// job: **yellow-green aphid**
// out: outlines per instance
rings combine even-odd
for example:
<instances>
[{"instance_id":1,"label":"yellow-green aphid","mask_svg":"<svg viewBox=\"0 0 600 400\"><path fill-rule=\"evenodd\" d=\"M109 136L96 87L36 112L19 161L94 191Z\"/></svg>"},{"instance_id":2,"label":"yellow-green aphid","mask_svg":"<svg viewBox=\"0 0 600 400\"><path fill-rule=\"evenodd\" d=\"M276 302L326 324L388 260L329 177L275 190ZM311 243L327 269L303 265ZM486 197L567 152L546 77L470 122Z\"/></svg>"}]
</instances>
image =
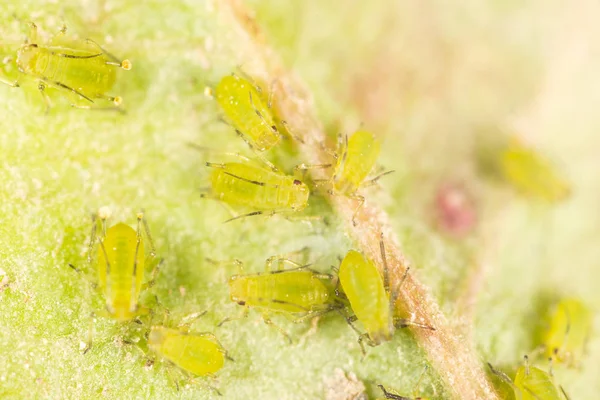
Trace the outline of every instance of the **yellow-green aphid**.
<instances>
[{"instance_id":1,"label":"yellow-green aphid","mask_svg":"<svg viewBox=\"0 0 600 400\"><path fill-rule=\"evenodd\" d=\"M500 377L505 382L512 386L516 400L569 400L568 396L561 386L557 387L553 381L551 372L546 372L536 367L529 366L528 359L525 355L525 365L519 367L513 381L504 373L495 369L489 362L488 365L493 373Z\"/></svg>"},{"instance_id":2,"label":"yellow-green aphid","mask_svg":"<svg viewBox=\"0 0 600 400\"><path fill-rule=\"evenodd\" d=\"M373 347L391 339L395 329L411 326L416 326L427 329L436 330L432 327L420 324L401 318L394 318L394 307L400 287L406 278L408 273L407 269L397 289L390 292L387 265L383 238L380 243L381 254L384 265L384 275L383 279L374 262L359 252L354 250L349 251L341 263L339 269L339 280L344 293L355 315L347 320L354 329L352 322L359 320L367 332L359 336L359 343L364 354L363 340Z\"/></svg>"},{"instance_id":3,"label":"yellow-green aphid","mask_svg":"<svg viewBox=\"0 0 600 400\"><path fill-rule=\"evenodd\" d=\"M258 152L262 152L270 149L280 142L281 136L277 128L276 122L271 110L269 102L265 102L254 84L243 78L236 75L230 75L222 78L215 89L215 96L217 101L224 113L227 120L234 128L239 136L243 138L251 148Z\"/></svg>"},{"instance_id":4,"label":"yellow-green aphid","mask_svg":"<svg viewBox=\"0 0 600 400\"><path fill-rule=\"evenodd\" d=\"M264 273L234 275L229 279L230 299L238 304L245 307L244 317L250 308L256 308L262 313L264 321L268 324L273 324L268 316L270 312L282 313L293 318L297 322L340 308L340 304L336 299L333 282L334 277L327 274L322 274L305 266L301 266L290 260L279 257L271 257L266 264L266 269ZM288 270L279 269L275 271L269 270L274 262L281 268L284 262L298 267ZM277 327L279 331L291 341L287 334Z\"/></svg>"},{"instance_id":5,"label":"yellow-green aphid","mask_svg":"<svg viewBox=\"0 0 600 400\"><path fill-rule=\"evenodd\" d=\"M106 315L119 321L127 321L133 319L142 311L137 302L142 289L147 258L153 259L155 253L151 237L142 213L138 213L137 218L137 231L123 223L119 223L106 230L106 218L102 215L102 233L98 239L97 252L97 270L100 289L103 293L105 298ZM150 253L146 255L141 229L142 223L145 229L150 249ZM95 227L95 222L90 249L94 247Z\"/></svg>"},{"instance_id":6,"label":"yellow-green aphid","mask_svg":"<svg viewBox=\"0 0 600 400\"><path fill-rule=\"evenodd\" d=\"M116 68L131 70L131 62L127 60L120 61L106 51L90 39L81 40L66 37L66 28L64 28L47 44L39 44L36 25L32 23L28 39L18 50L15 62L21 73L34 78L38 81L38 88L49 108L51 103L46 92L46 88L54 88L73 95L75 100L73 106L79 108L93 108L96 100L101 99L113 102L114 106L119 106L122 101L122 97L106 95L108 91L112 88L116 80ZM13 82L1 81L12 86L20 86L19 79Z\"/></svg>"},{"instance_id":7,"label":"yellow-green aphid","mask_svg":"<svg viewBox=\"0 0 600 400\"><path fill-rule=\"evenodd\" d=\"M592 325L592 315L588 307L579 300L574 298L564 298L556 306L554 312L551 316L549 329L545 333L543 339L543 345L547 356L559 362L563 362L569 365L576 365L583 355L586 343L589 337Z\"/></svg>"},{"instance_id":8,"label":"yellow-green aphid","mask_svg":"<svg viewBox=\"0 0 600 400\"><path fill-rule=\"evenodd\" d=\"M188 373L199 376L211 376L223 367L226 352L212 333L190 333L183 331L162 326L153 326L148 337L148 345L155 353Z\"/></svg>"},{"instance_id":9,"label":"yellow-green aphid","mask_svg":"<svg viewBox=\"0 0 600 400\"><path fill-rule=\"evenodd\" d=\"M340 143L340 147L334 173L332 179L334 192L348 196L353 196L361 186L375 165L379 156L380 150L380 143L369 131L359 130L354 133L350 138L344 135L344 140Z\"/></svg>"},{"instance_id":10,"label":"yellow-green aphid","mask_svg":"<svg viewBox=\"0 0 600 400\"><path fill-rule=\"evenodd\" d=\"M558 172L552 164L540 154L533 149L526 147L517 138L511 138L507 147L502 151L500 161L501 170L504 177L516 190L528 197L540 199L550 202L556 202L564 199L570 194L570 185Z\"/></svg>"},{"instance_id":11,"label":"yellow-green aphid","mask_svg":"<svg viewBox=\"0 0 600 400\"><path fill-rule=\"evenodd\" d=\"M365 198L358 193L359 189L373 185L382 177L394 171L388 171L378 175L370 179L366 179L375 166L380 152L380 141L375 138L370 132L363 130L356 131L349 139L346 135L338 135L338 146L336 151L333 155L336 161L332 178L323 182L331 183L330 193L334 195L340 195L348 197L358 201L358 205L352 217L353 224L356 225L355 217L365 202ZM296 167L296 169L328 168L333 166L330 164L308 165L302 164Z\"/></svg>"},{"instance_id":12,"label":"yellow-green aphid","mask_svg":"<svg viewBox=\"0 0 600 400\"><path fill-rule=\"evenodd\" d=\"M257 211L236 218L252 215L281 213L286 212L297 212L302 210L307 206L310 193L308 186L294 177L286 175L247 163L229 163L223 164L207 163L207 166L214 168L211 175L211 185L209 197L222 201L230 205L243 206Z\"/></svg>"}]
</instances>

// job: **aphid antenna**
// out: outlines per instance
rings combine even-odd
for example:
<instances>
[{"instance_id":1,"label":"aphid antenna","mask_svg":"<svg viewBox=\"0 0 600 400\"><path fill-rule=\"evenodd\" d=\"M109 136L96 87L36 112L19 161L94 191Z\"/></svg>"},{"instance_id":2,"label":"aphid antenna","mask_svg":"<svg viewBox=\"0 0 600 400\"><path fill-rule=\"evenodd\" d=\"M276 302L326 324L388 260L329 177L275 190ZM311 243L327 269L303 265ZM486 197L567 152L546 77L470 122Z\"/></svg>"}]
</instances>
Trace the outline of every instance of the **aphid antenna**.
<instances>
[{"instance_id":1,"label":"aphid antenna","mask_svg":"<svg viewBox=\"0 0 600 400\"><path fill-rule=\"evenodd\" d=\"M504 382L508 384L515 390L521 390L516 387L511 379L502 371L500 371L494 368L490 362L487 362L487 364L490 369L490 371Z\"/></svg>"},{"instance_id":2,"label":"aphid antenna","mask_svg":"<svg viewBox=\"0 0 600 400\"><path fill-rule=\"evenodd\" d=\"M245 214L242 214L229 219L225 221L224 222L224 223L228 223L233 221L236 220L243 219L249 217L261 215L265 215L267 217L271 217L278 214L283 214L287 212L289 210L272 210L270 211L256 211Z\"/></svg>"},{"instance_id":3,"label":"aphid antenna","mask_svg":"<svg viewBox=\"0 0 600 400\"><path fill-rule=\"evenodd\" d=\"M565 399L566 400L570 400L570 397L569 396L561 385L559 385L559 388Z\"/></svg>"},{"instance_id":4,"label":"aphid antenna","mask_svg":"<svg viewBox=\"0 0 600 400\"><path fill-rule=\"evenodd\" d=\"M390 170L382 173L378 175L373 178L366 181L361 184L361 187L365 188L368 187L376 185L381 178L395 172L395 170Z\"/></svg>"}]
</instances>

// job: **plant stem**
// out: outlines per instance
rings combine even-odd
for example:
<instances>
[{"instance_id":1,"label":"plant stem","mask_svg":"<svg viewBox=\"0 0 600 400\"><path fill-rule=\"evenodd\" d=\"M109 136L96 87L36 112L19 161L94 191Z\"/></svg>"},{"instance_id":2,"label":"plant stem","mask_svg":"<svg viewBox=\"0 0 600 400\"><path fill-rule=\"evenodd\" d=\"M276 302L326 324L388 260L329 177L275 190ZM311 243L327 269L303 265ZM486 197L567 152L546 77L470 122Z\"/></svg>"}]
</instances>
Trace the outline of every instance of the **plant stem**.
<instances>
[{"instance_id":1,"label":"plant stem","mask_svg":"<svg viewBox=\"0 0 600 400\"><path fill-rule=\"evenodd\" d=\"M310 164L327 164L332 162L331 157L322 150L322 144L327 140L324 131L314 112L312 96L300 80L284 68L278 56L265 42L265 37L247 10L239 0L218 1L220 15L231 28L232 39L241 51L248 54L249 63L243 65L267 82L277 79L276 87L278 112L304 143L300 145L300 152ZM430 290L411 273L401 287L397 305L398 310L406 310L416 322L435 327L435 331L417 328L412 330L416 339L427 354L432 365L436 369L455 398L463 400L488 399L499 399L487 378L481 363L468 339L462 338L445 317ZM375 205L366 202L356 217L357 225L353 225L352 218L357 205L355 201L342 196L331 196L331 203L338 216L344 220L350 235L364 254L378 263L381 270L380 233L384 234L391 287L397 286L408 264L405 255L401 252L386 213Z\"/></svg>"}]
</instances>

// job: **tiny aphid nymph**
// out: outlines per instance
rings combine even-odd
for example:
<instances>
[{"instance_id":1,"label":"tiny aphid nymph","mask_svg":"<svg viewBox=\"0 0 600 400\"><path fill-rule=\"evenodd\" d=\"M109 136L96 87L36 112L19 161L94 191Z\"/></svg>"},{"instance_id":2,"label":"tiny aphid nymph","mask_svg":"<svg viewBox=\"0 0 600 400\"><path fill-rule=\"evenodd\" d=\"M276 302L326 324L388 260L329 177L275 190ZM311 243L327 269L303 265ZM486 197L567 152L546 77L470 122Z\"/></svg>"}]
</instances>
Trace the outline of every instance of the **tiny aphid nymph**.
<instances>
[{"instance_id":1,"label":"tiny aphid nymph","mask_svg":"<svg viewBox=\"0 0 600 400\"><path fill-rule=\"evenodd\" d=\"M272 113L269 102L264 99L253 83L237 75L230 75L222 78L215 89L215 97L225 115L226 121L231 124L239 135L257 152L262 152L270 149L279 143L281 137L276 124L276 120Z\"/></svg>"},{"instance_id":2,"label":"tiny aphid nymph","mask_svg":"<svg viewBox=\"0 0 600 400\"><path fill-rule=\"evenodd\" d=\"M551 372L546 372L536 367L529 366L528 357L525 355L525 365L520 366L517 371L513 382L505 373L495 369L489 362L488 365L490 370L502 380L513 388L514 392L515 398L521 400L569 400L568 396L562 387L557 387L553 381Z\"/></svg>"},{"instance_id":3,"label":"tiny aphid nymph","mask_svg":"<svg viewBox=\"0 0 600 400\"><path fill-rule=\"evenodd\" d=\"M569 366L576 366L583 356L588 338L589 338L592 326L592 314L588 307L579 300L574 298L565 298L557 304L550 318L550 326L545 332L543 338L543 346L545 350L545 355L558 362L567 364Z\"/></svg>"},{"instance_id":4,"label":"tiny aphid nymph","mask_svg":"<svg viewBox=\"0 0 600 400\"><path fill-rule=\"evenodd\" d=\"M29 36L26 42L17 51L16 56L10 61L16 65L20 73L37 81L37 86L46 104L47 110L51 107L51 102L47 92L48 88L56 89L70 96L73 106L77 108L101 108L96 105L97 99L112 102L112 109L117 109L122 101L121 97L106 94L114 85L116 81L116 69L130 70L132 65L129 60L119 60L89 38L84 40L67 37L65 27L47 43L40 43L36 25L31 22ZM14 87L21 86L22 77L18 77L15 81L0 79L0 81Z\"/></svg>"},{"instance_id":5,"label":"tiny aphid nymph","mask_svg":"<svg viewBox=\"0 0 600 400\"><path fill-rule=\"evenodd\" d=\"M432 327L401 318L395 317L394 308L400 288L409 273L407 269L400 283L395 290L390 290L387 264L383 239L380 243L381 254L384 266L384 276L382 277L375 263L356 250L349 251L341 263L339 269L339 279L344 295L347 299L355 315L347 319L351 327L356 330L353 324L356 320L360 321L367 332L359 335L359 343L364 354L363 340L370 346L376 346L391 339L395 329L414 326L431 330L436 330Z\"/></svg>"},{"instance_id":6,"label":"tiny aphid nymph","mask_svg":"<svg viewBox=\"0 0 600 400\"><path fill-rule=\"evenodd\" d=\"M243 307L245 316L250 308L254 308L261 312L264 320L267 324L272 324L269 316L270 312L281 313L292 318L296 323L340 308L341 304L336 299L334 289L333 276L315 271L306 266L300 266L296 263L286 258L274 257L267 260L265 273L233 275L229 280L230 299ZM286 270L282 269L271 271L271 265L276 264L281 268L285 262L295 266L295 268ZM288 335L278 327L276 327L287 339L291 341Z\"/></svg>"},{"instance_id":7,"label":"tiny aphid nymph","mask_svg":"<svg viewBox=\"0 0 600 400\"><path fill-rule=\"evenodd\" d=\"M192 333L166 327L162 326L153 326L148 337L148 346L157 354L186 372L198 376L212 376L223 367L226 356L226 352L212 333Z\"/></svg>"},{"instance_id":8,"label":"tiny aphid nymph","mask_svg":"<svg viewBox=\"0 0 600 400\"><path fill-rule=\"evenodd\" d=\"M307 206L310 193L308 186L296 178L248 163L228 163L224 164L208 163L206 165L212 168L210 193L204 196L220 200L229 205L245 207L254 211L235 218L252 215L286 213L294 213L302 210Z\"/></svg>"}]
</instances>

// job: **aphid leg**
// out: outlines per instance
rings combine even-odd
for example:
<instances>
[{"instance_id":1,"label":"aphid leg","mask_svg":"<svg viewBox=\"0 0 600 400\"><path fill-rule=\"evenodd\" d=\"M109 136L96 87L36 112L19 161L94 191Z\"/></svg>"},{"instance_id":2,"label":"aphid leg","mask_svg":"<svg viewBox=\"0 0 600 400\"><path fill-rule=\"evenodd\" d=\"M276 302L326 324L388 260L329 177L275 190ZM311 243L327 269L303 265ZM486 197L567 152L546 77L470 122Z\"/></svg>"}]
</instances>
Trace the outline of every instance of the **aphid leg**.
<instances>
[{"instance_id":1,"label":"aphid leg","mask_svg":"<svg viewBox=\"0 0 600 400\"><path fill-rule=\"evenodd\" d=\"M303 138L302 138L299 136L293 131L291 129L288 123L284 120L280 120L279 122L285 129L290 136L296 141L302 144L304 144L306 143Z\"/></svg>"},{"instance_id":2,"label":"aphid leg","mask_svg":"<svg viewBox=\"0 0 600 400\"><path fill-rule=\"evenodd\" d=\"M559 387L559 388L565 399L566 400L570 400L570 398L564 389L560 384Z\"/></svg>"},{"instance_id":3,"label":"aphid leg","mask_svg":"<svg viewBox=\"0 0 600 400\"><path fill-rule=\"evenodd\" d=\"M295 175L299 173L300 173L303 179L304 179L308 170L320 169L324 169L331 168L333 164L308 164L302 163L300 164L295 166L293 170ZM321 180L327 182L331 180L327 179L325 180Z\"/></svg>"},{"instance_id":4,"label":"aphid leg","mask_svg":"<svg viewBox=\"0 0 600 400\"><path fill-rule=\"evenodd\" d=\"M412 400L410 398L391 393L392 392L388 392L384 386L380 384L376 385L381 389L386 399L401 400Z\"/></svg>"},{"instance_id":5,"label":"aphid leg","mask_svg":"<svg viewBox=\"0 0 600 400\"><path fill-rule=\"evenodd\" d=\"M497 370L493 367L491 363L487 363L490 370L490 371L504 382L510 385L511 387L516 388L513 382L504 372Z\"/></svg>"},{"instance_id":6,"label":"aphid leg","mask_svg":"<svg viewBox=\"0 0 600 400\"><path fill-rule=\"evenodd\" d=\"M246 138L242 132L237 129L235 130L236 134L242 138L259 159L273 171L275 172L279 172L279 169L271 162L258 150L254 147L250 141Z\"/></svg>"},{"instance_id":7,"label":"aphid leg","mask_svg":"<svg viewBox=\"0 0 600 400\"><path fill-rule=\"evenodd\" d=\"M394 318L394 319L393 323L395 328L420 327L419 328L435 331L437 329L433 327L428 325L415 322L408 319L402 318Z\"/></svg>"},{"instance_id":8,"label":"aphid leg","mask_svg":"<svg viewBox=\"0 0 600 400\"><path fill-rule=\"evenodd\" d=\"M306 320L315 318L328 313L339 309L343 307L343 305L341 304L331 304L326 308L322 310L312 311L307 312L306 314L302 316L292 320L295 323L300 323L306 321Z\"/></svg>"},{"instance_id":9,"label":"aphid leg","mask_svg":"<svg viewBox=\"0 0 600 400\"><path fill-rule=\"evenodd\" d=\"M264 323L273 327L279 331L287 340L289 344L293 343L291 338L287 332L286 332L280 327L274 323L273 323L268 314L269 313L263 312L262 315Z\"/></svg>"},{"instance_id":10,"label":"aphid leg","mask_svg":"<svg viewBox=\"0 0 600 400\"><path fill-rule=\"evenodd\" d=\"M364 339L363 340L364 335L369 335L366 333L364 333L359 330L354 324L354 323L357 319L358 318L354 315L349 316L343 313L341 309L336 309L337 312L343 317L354 332L359 336L358 340L359 346L360 344L362 355L363 353L363 359L365 355L366 357L366 350L363 343Z\"/></svg>"},{"instance_id":11,"label":"aphid leg","mask_svg":"<svg viewBox=\"0 0 600 400\"><path fill-rule=\"evenodd\" d=\"M208 312L205 310L206 311L192 313L187 315L182 318L180 323L176 327L183 333L188 333L190 329L191 324L192 324L198 319L205 315Z\"/></svg>"},{"instance_id":12,"label":"aphid leg","mask_svg":"<svg viewBox=\"0 0 600 400\"><path fill-rule=\"evenodd\" d=\"M235 265L237 269L237 273L241 275L244 274L244 266L242 261L238 259L228 260L224 261L220 261L214 260L210 258L205 258L206 261L218 267L228 266L231 265Z\"/></svg>"},{"instance_id":13,"label":"aphid leg","mask_svg":"<svg viewBox=\"0 0 600 400\"><path fill-rule=\"evenodd\" d=\"M278 273L284 271L284 264L286 263L293 266L292 270L300 270L305 269L310 265L304 265L282 256L271 256L266 260L265 265L265 272L270 273L272 272L272 267L275 262L277 266L277 270L272 273Z\"/></svg>"},{"instance_id":14,"label":"aphid leg","mask_svg":"<svg viewBox=\"0 0 600 400\"><path fill-rule=\"evenodd\" d=\"M41 79L41 82L47 85L52 86L58 88L64 89L71 92L76 95L90 102L90 103L94 103L92 99L86 96L82 93L73 88L70 87L60 82L56 81L52 81L44 79ZM75 107L76 106L72 104L72 106L74 106Z\"/></svg>"},{"instance_id":15,"label":"aphid leg","mask_svg":"<svg viewBox=\"0 0 600 400\"><path fill-rule=\"evenodd\" d=\"M395 170L390 170L382 173L374 177L363 182L361 185L362 188L373 186L377 184L378 180L385 176L386 176L395 172Z\"/></svg>"},{"instance_id":16,"label":"aphid leg","mask_svg":"<svg viewBox=\"0 0 600 400\"><path fill-rule=\"evenodd\" d=\"M352 220L353 226L357 226L357 224L356 217L360 210L363 206L365 202L365 197L361 195L357 194L353 194L349 196L348 197L354 200L358 201L358 206L356 207L352 217Z\"/></svg>"},{"instance_id":17,"label":"aphid leg","mask_svg":"<svg viewBox=\"0 0 600 400\"><path fill-rule=\"evenodd\" d=\"M413 390L413 396L416 397L418 396L419 392L419 386L420 386L424 376L428 369L428 367L429 366L425 365L423 370Z\"/></svg>"},{"instance_id":18,"label":"aphid leg","mask_svg":"<svg viewBox=\"0 0 600 400\"><path fill-rule=\"evenodd\" d=\"M4 79L0 77L0 83L6 84L7 85L11 87L18 87L20 86L18 82L18 81L11 82Z\"/></svg>"},{"instance_id":19,"label":"aphid leg","mask_svg":"<svg viewBox=\"0 0 600 400\"><path fill-rule=\"evenodd\" d=\"M26 42L24 43L29 44L37 44L39 39L38 38L38 33L37 26L35 23L31 22L29 23L28 24L29 30Z\"/></svg>"},{"instance_id":20,"label":"aphid leg","mask_svg":"<svg viewBox=\"0 0 600 400\"><path fill-rule=\"evenodd\" d=\"M38 89L44 100L45 104L45 114L47 115L49 112L52 106L51 102L46 92L45 93L46 85L43 81L40 81L38 85Z\"/></svg>"},{"instance_id":21,"label":"aphid leg","mask_svg":"<svg viewBox=\"0 0 600 400\"><path fill-rule=\"evenodd\" d=\"M86 354L92 347L93 342L94 322L95 315L93 311L90 315L88 330L87 340L84 348L82 352L82 354Z\"/></svg>"},{"instance_id":22,"label":"aphid leg","mask_svg":"<svg viewBox=\"0 0 600 400\"><path fill-rule=\"evenodd\" d=\"M219 396L222 396L222 394L217 388L213 386L208 384L202 380L197 380L200 379L189 374L184 374L186 375L188 380L193 384L198 384L214 392ZM212 374L207 374L204 378L210 378L216 381L216 377Z\"/></svg>"},{"instance_id":23,"label":"aphid leg","mask_svg":"<svg viewBox=\"0 0 600 400\"><path fill-rule=\"evenodd\" d=\"M217 324L217 327L221 327L224 323L242 319L247 318L247 317L249 313L249 309L248 307L244 307L243 313L236 317L227 317L221 321Z\"/></svg>"}]
</instances>

